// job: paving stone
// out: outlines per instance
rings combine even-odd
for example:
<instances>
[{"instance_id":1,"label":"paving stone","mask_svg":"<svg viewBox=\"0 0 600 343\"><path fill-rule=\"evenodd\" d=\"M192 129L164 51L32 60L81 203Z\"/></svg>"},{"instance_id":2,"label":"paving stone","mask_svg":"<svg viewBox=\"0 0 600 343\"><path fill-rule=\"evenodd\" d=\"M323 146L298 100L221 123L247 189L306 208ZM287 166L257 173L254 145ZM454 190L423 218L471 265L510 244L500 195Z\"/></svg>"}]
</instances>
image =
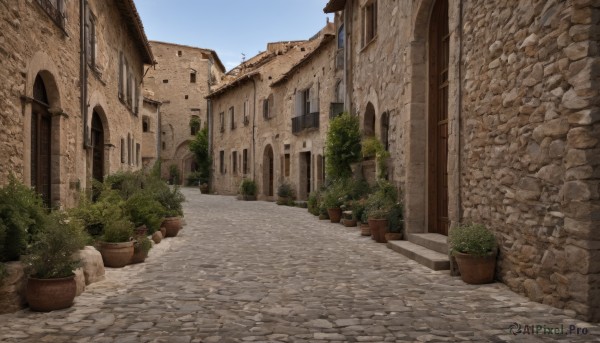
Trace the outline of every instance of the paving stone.
<instances>
[{"instance_id":1,"label":"paving stone","mask_svg":"<svg viewBox=\"0 0 600 343\"><path fill-rule=\"evenodd\" d=\"M145 263L115 269L107 268L105 280L89 285L71 309L42 314L26 310L0 316L0 342L65 342L98 343L133 342L177 343L232 342L326 342L337 341L360 342L443 341L584 342L599 341L600 330L597 325L573 319L560 310L532 302L499 283L480 286L467 285L447 272L432 271L339 225L317 220L304 209L278 206L267 202L245 202L222 196L201 196L196 188L183 188L187 201L184 208L188 225L174 238L164 240L152 249ZM589 335L551 336L511 335L508 328L515 322L522 325L535 324L567 327L572 324L589 330Z\"/></svg>"}]
</instances>

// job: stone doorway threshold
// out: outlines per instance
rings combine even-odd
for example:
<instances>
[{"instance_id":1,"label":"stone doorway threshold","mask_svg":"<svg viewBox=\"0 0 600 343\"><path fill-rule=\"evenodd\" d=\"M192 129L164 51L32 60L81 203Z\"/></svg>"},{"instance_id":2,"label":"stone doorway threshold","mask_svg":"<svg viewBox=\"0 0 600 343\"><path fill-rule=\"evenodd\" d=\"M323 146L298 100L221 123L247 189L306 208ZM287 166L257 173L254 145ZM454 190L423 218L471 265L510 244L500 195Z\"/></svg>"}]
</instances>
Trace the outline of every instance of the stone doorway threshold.
<instances>
[{"instance_id":1,"label":"stone doorway threshold","mask_svg":"<svg viewBox=\"0 0 600 343\"><path fill-rule=\"evenodd\" d=\"M450 270L450 264L448 252L447 236L434 233L422 233L418 234L408 234L408 240L404 241L388 241L387 247L433 270Z\"/></svg>"}]
</instances>

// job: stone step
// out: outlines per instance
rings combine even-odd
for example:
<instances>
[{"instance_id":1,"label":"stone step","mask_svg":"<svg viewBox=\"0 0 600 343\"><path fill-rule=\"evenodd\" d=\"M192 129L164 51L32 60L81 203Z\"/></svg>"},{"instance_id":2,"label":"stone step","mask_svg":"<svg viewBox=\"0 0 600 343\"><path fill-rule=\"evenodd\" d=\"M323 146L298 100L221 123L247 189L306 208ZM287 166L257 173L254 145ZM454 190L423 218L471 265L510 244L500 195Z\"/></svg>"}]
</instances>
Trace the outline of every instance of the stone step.
<instances>
[{"instance_id":1,"label":"stone step","mask_svg":"<svg viewBox=\"0 0 600 343\"><path fill-rule=\"evenodd\" d=\"M426 248L420 245L407 241L388 241L387 247L433 270L450 270L450 265L449 256Z\"/></svg>"},{"instance_id":2,"label":"stone step","mask_svg":"<svg viewBox=\"0 0 600 343\"><path fill-rule=\"evenodd\" d=\"M418 234L409 234L407 238L411 242L442 254L448 254L448 249L447 236L435 233L420 233Z\"/></svg>"}]
</instances>

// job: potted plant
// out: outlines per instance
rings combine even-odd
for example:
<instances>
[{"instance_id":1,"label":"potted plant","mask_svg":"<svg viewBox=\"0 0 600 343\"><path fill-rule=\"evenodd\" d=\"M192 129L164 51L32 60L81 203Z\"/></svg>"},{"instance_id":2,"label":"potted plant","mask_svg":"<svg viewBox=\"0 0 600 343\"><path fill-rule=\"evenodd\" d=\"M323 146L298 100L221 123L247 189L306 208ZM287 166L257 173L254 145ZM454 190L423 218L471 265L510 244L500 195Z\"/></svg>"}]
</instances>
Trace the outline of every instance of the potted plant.
<instances>
[{"instance_id":1,"label":"potted plant","mask_svg":"<svg viewBox=\"0 0 600 343\"><path fill-rule=\"evenodd\" d=\"M455 256L461 276L463 281L470 284L483 284L493 282L495 273L497 250L496 240L492 232L483 225L479 224L468 224L464 225L460 225L450 230L449 237L449 242L452 254Z\"/></svg>"},{"instance_id":2,"label":"potted plant","mask_svg":"<svg viewBox=\"0 0 600 343\"><path fill-rule=\"evenodd\" d=\"M386 243L385 235L388 231L390 215L397 201L397 192L393 185L384 180L379 180L377 184L376 191L368 197L366 208L370 230L371 230L372 238L379 243Z\"/></svg>"},{"instance_id":3,"label":"potted plant","mask_svg":"<svg viewBox=\"0 0 600 343\"><path fill-rule=\"evenodd\" d=\"M209 194L209 187L208 183L204 182L202 184L201 182L199 187L201 194Z\"/></svg>"},{"instance_id":4,"label":"potted plant","mask_svg":"<svg viewBox=\"0 0 600 343\"><path fill-rule=\"evenodd\" d=\"M315 191L310 193L308 198L307 203L308 212L316 216L319 216L320 212L319 208L320 206L320 191Z\"/></svg>"},{"instance_id":5,"label":"potted plant","mask_svg":"<svg viewBox=\"0 0 600 343\"><path fill-rule=\"evenodd\" d=\"M256 199L257 187L258 189L257 185L255 181L250 179L244 178L241 182L239 187L240 199L240 200L251 201L255 201Z\"/></svg>"},{"instance_id":6,"label":"potted plant","mask_svg":"<svg viewBox=\"0 0 600 343\"><path fill-rule=\"evenodd\" d=\"M149 251L152 247L152 243L150 239L145 235L140 235L135 238L134 244L134 252L130 264L135 264L144 262L148 255Z\"/></svg>"},{"instance_id":7,"label":"potted plant","mask_svg":"<svg viewBox=\"0 0 600 343\"><path fill-rule=\"evenodd\" d=\"M391 207L390 212L388 216L389 223L388 232L384 234L386 241L397 240L401 240L403 236L403 208L400 203L396 203Z\"/></svg>"},{"instance_id":8,"label":"potted plant","mask_svg":"<svg viewBox=\"0 0 600 343\"><path fill-rule=\"evenodd\" d=\"M154 194L155 198L162 206L164 210L163 214L164 218L160 227L166 229L165 233L165 237L175 237L182 228L181 217L183 216L182 203L185 199L178 187L169 187L159 180L153 180L153 184L150 188Z\"/></svg>"},{"instance_id":9,"label":"potted plant","mask_svg":"<svg viewBox=\"0 0 600 343\"><path fill-rule=\"evenodd\" d=\"M352 210L354 206L354 201L350 200L348 200L340 207L342 211L342 221L341 219L342 224L346 227L356 227L357 225L357 221L352 212Z\"/></svg>"},{"instance_id":10,"label":"potted plant","mask_svg":"<svg viewBox=\"0 0 600 343\"><path fill-rule=\"evenodd\" d=\"M332 182L323 196L323 206L327 209L327 213L332 223L340 223L342 211L341 206L347 198L346 179L339 179Z\"/></svg>"},{"instance_id":11,"label":"potted plant","mask_svg":"<svg viewBox=\"0 0 600 343\"><path fill-rule=\"evenodd\" d=\"M277 191L278 199L276 202L279 205L294 206L294 202L295 192L291 185L287 183L284 182L279 186Z\"/></svg>"},{"instance_id":12,"label":"potted plant","mask_svg":"<svg viewBox=\"0 0 600 343\"><path fill-rule=\"evenodd\" d=\"M104 225L104 231L99 244L102 257L105 267L119 268L123 267L130 263L134 250L132 237L133 229L133 224L127 220L121 219L109 221Z\"/></svg>"},{"instance_id":13,"label":"potted plant","mask_svg":"<svg viewBox=\"0 0 600 343\"><path fill-rule=\"evenodd\" d=\"M353 204L352 213L352 217L356 220L361 230L361 236L370 236L371 232L368 223L366 208L366 198L362 198L357 200Z\"/></svg>"},{"instance_id":14,"label":"potted plant","mask_svg":"<svg viewBox=\"0 0 600 343\"><path fill-rule=\"evenodd\" d=\"M87 239L81 222L74 219L68 219L64 213L53 213L43 228L34 236L27 255L23 258L29 275L26 290L26 299L31 310L44 312L67 308L72 306L76 293L76 285L74 271L79 266L79 261L73 259L73 254L84 247Z\"/></svg>"}]
</instances>

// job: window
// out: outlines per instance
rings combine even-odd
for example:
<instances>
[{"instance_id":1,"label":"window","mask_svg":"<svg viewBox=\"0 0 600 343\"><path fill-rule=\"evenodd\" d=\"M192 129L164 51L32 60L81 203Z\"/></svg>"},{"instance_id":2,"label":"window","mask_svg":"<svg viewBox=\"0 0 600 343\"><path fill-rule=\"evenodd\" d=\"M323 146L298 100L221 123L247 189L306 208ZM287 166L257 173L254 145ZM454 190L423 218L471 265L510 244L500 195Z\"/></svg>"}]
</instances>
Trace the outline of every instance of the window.
<instances>
[{"instance_id":1,"label":"window","mask_svg":"<svg viewBox=\"0 0 600 343\"><path fill-rule=\"evenodd\" d=\"M377 31L377 0L372 0L362 8L362 46L365 46L375 38Z\"/></svg>"},{"instance_id":2,"label":"window","mask_svg":"<svg viewBox=\"0 0 600 343\"><path fill-rule=\"evenodd\" d=\"M86 18L86 40L87 58L87 62L95 71L97 68L97 37L96 24L97 20L94 14L88 9L88 12Z\"/></svg>"},{"instance_id":3,"label":"window","mask_svg":"<svg viewBox=\"0 0 600 343\"><path fill-rule=\"evenodd\" d=\"M139 166L141 158L140 159L141 145L138 143L136 143L136 165Z\"/></svg>"},{"instance_id":4,"label":"window","mask_svg":"<svg viewBox=\"0 0 600 343\"><path fill-rule=\"evenodd\" d=\"M266 98L263 102L263 117L266 119L270 119L272 115L273 99L273 94L270 94L268 98Z\"/></svg>"},{"instance_id":5,"label":"window","mask_svg":"<svg viewBox=\"0 0 600 343\"><path fill-rule=\"evenodd\" d=\"M166 150L166 143L164 142L162 142L162 150Z\"/></svg>"},{"instance_id":6,"label":"window","mask_svg":"<svg viewBox=\"0 0 600 343\"><path fill-rule=\"evenodd\" d=\"M232 130L236 128L235 121L235 117L234 108L233 106L229 108L230 125L230 129Z\"/></svg>"},{"instance_id":7,"label":"window","mask_svg":"<svg viewBox=\"0 0 600 343\"><path fill-rule=\"evenodd\" d=\"M233 152L232 153L232 170L233 174L236 174L237 172L237 156L238 156L236 151L235 151Z\"/></svg>"},{"instance_id":8,"label":"window","mask_svg":"<svg viewBox=\"0 0 600 343\"><path fill-rule=\"evenodd\" d=\"M130 134L128 134L127 143L127 163L131 165L132 161L132 140Z\"/></svg>"},{"instance_id":9,"label":"window","mask_svg":"<svg viewBox=\"0 0 600 343\"><path fill-rule=\"evenodd\" d=\"M169 83L169 80L168 79L164 79L162 82L165 84Z\"/></svg>"},{"instance_id":10,"label":"window","mask_svg":"<svg viewBox=\"0 0 600 343\"><path fill-rule=\"evenodd\" d=\"M196 74L197 73L194 72L190 73L190 83L196 83Z\"/></svg>"},{"instance_id":11,"label":"window","mask_svg":"<svg viewBox=\"0 0 600 343\"><path fill-rule=\"evenodd\" d=\"M302 96L303 106L302 114L309 114L310 112L310 103L311 105L310 98L310 89L307 89L302 92Z\"/></svg>"},{"instance_id":12,"label":"window","mask_svg":"<svg viewBox=\"0 0 600 343\"><path fill-rule=\"evenodd\" d=\"M249 101L247 100L245 100L244 104L243 115L243 119L244 125L248 125L249 123Z\"/></svg>"},{"instance_id":13,"label":"window","mask_svg":"<svg viewBox=\"0 0 600 343\"><path fill-rule=\"evenodd\" d=\"M343 49L345 45L344 44L344 36L345 34L344 25L342 24L339 29L338 32L338 39L337 41L338 49Z\"/></svg>"},{"instance_id":14,"label":"window","mask_svg":"<svg viewBox=\"0 0 600 343\"><path fill-rule=\"evenodd\" d=\"M149 132L150 121L149 117L145 116L143 116L142 120L142 124L143 132Z\"/></svg>"},{"instance_id":15,"label":"window","mask_svg":"<svg viewBox=\"0 0 600 343\"><path fill-rule=\"evenodd\" d=\"M224 152L222 149L219 154L220 160L219 159L220 164L220 168L219 169L221 174L223 174L225 173L224 162Z\"/></svg>"},{"instance_id":16,"label":"window","mask_svg":"<svg viewBox=\"0 0 600 343\"><path fill-rule=\"evenodd\" d=\"M182 51L180 50L178 51L177 52L177 56L180 57L182 56Z\"/></svg>"},{"instance_id":17,"label":"window","mask_svg":"<svg viewBox=\"0 0 600 343\"><path fill-rule=\"evenodd\" d=\"M125 163L126 159L125 140L124 138L121 138L121 163Z\"/></svg>"},{"instance_id":18,"label":"window","mask_svg":"<svg viewBox=\"0 0 600 343\"><path fill-rule=\"evenodd\" d=\"M224 112L222 112L219 114L220 122L220 132L224 132L225 130L225 123Z\"/></svg>"},{"instance_id":19,"label":"window","mask_svg":"<svg viewBox=\"0 0 600 343\"><path fill-rule=\"evenodd\" d=\"M184 98L185 99L187 100L189 97L189 95L185 95Z\"/></svg>"},{"instance_id":20,"label":"window","mask_svg":"<svg viewBox=\"0 0 600 343\"><path fill-rule=\"evenodd\" d=\"M243 160L242 166L242 170L243 174L247 174L248 172L248 149L244 149L243 151L242 162Z\"/></svg>"},{"instance_id":21,"label":"window","mask_svg":"<svg viewBox=\"0 0 600 343\"><path fill-rule=\"evenodd\" d=\"M119 77L118 92L118 96L120 100L124 100L124 81L125 65L124 58L122 50L119 54Z\"/></svg>"},{"instance_id":22,"label":"window","mask_svg":"<svg viewBox=\"0 0 600 343\"><path fill-rule=\"evenodd\" d=\"M64 30L65 28L65 22L66 16L65 3L64 5L65 0L35 0L42 8L59 27Z\"/></svg>"},{"instance_id":23,"label":"window","mask_svg":"<svg viewBox=\"0 0 600 343\"><path fill-rule=\"evenodd\" d=\"M290 175L290 166L291 160L289 152L284 155L284 167L285 165L284 175L287 177L291 176Z\"/></svg>"}]
</instances>

